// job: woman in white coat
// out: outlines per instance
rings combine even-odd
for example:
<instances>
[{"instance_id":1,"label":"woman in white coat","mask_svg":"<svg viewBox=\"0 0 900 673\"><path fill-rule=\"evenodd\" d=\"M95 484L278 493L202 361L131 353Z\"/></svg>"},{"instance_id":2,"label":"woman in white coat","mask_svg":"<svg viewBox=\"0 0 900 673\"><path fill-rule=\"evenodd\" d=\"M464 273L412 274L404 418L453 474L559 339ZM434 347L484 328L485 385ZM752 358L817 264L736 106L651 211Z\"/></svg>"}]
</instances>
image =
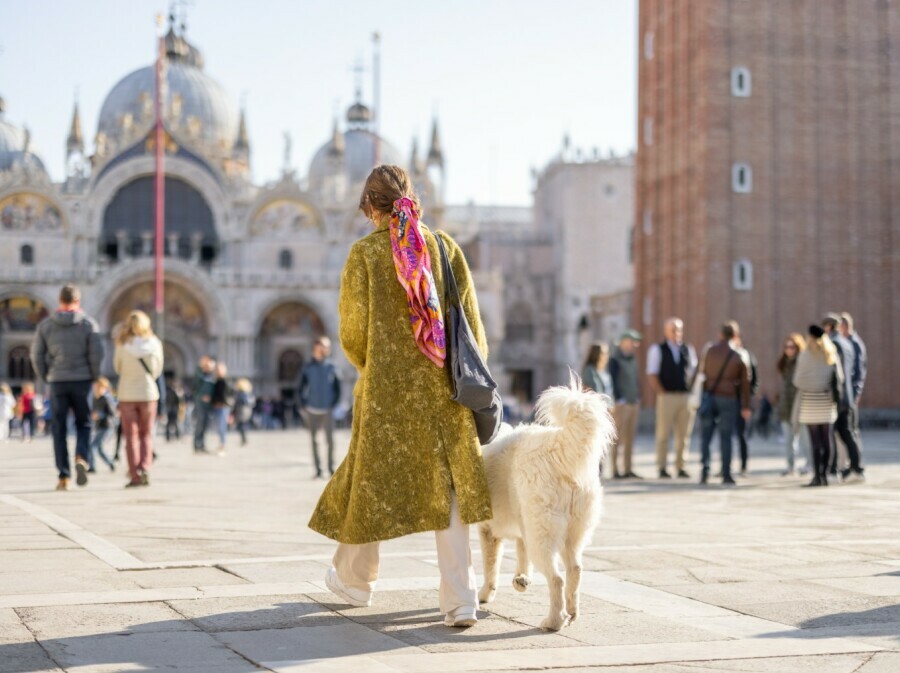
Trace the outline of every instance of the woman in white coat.
<instances>
[{"instance_id":1,"label":"woman in white coat","mask_svg":"<svg viewBox=\"0 0 900 673\"><path fill-rule=\"evenodd\" d=\"M132 311L122 325L116 338L116 347L114 357L114 368L119 376L118 389L119 409L129 468L130 480L126 487L144 486L149 485L149 474L153 457L152 436L159 397L157 382L163 368L163 348L161 342L153 333L149 317L143 311Z\"/></svg>"}]
</instances>

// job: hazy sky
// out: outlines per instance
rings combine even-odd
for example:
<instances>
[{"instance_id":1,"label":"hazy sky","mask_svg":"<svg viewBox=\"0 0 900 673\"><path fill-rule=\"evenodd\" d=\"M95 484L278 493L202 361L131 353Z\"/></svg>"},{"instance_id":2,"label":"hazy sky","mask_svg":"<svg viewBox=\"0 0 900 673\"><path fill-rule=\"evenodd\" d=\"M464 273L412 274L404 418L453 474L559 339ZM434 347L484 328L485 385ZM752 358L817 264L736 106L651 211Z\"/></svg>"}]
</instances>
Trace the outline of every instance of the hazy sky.
<instances>
[{"instance_id":1,"label":"hazy sky","mask_svg":"<svg viewBox=\"0 0 900 673\"><path fill-rule=\"evenodd\" d=\"M188 39L203 52L207 71L238 101L245 97L255 180L266 181L280 176L285 130L293 137L293 166L304 176L313 152L329 139L335 111L342 116L353 99L355 62L371 63L371 33L378 30L382 36L382 134L408 158L414 135L427 147L433 114L438 116L447 165L447 201L528 205L531 201L530 167L543 167L558 151L565 132L577 148L628 151L636 145L636 0L457 0L449 2L398 0L255 0L192 0L187 7ZM55 180L63 177L65 140L77 89L86 139L92 142L102 101L118 80L153 61L156 13L167 12L168 3L155 0L0 0L0 93L7 101L6 120L31 128L33 142ZM364 101L371 100L371 75L364 78Z\"/></svg>"}]
</instances>

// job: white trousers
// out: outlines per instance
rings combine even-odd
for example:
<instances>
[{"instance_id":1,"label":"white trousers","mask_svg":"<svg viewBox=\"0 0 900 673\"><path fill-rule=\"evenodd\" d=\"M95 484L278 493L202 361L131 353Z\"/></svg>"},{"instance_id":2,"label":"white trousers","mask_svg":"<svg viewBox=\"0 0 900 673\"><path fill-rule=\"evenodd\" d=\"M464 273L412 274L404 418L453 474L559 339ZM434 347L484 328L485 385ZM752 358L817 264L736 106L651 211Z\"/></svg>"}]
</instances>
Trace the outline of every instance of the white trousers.
<instances>
[{"instance_id":1,"label":"white trousers","mask_svg":"<svg viewBox=\"0 0 900 673\"><path fill-rule=\"evenodd\" d=\"M461 523L455 494L451 493L450 525L447 529L435 531L438 562L440 573L439 607L442 613L451 614L464 610L476 611L478 605L476 579L470 547L468 525ZM339 543L333 561L339 579L346 586L368 594L374 592L379 570L379 541L365 544L349 544Z\"/></svg>"}]
</instances>

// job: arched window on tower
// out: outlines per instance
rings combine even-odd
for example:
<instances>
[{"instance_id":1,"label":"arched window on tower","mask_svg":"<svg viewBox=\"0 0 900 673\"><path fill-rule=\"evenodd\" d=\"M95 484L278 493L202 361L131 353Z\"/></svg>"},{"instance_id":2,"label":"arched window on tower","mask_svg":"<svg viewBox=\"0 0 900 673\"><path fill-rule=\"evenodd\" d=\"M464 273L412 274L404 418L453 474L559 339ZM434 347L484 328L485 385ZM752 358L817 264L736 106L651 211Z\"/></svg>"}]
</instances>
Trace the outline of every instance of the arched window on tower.
<instances>
[{"instance_id":1,"label":"arched window on tower","mask_svg":"<svg viewBox=\"0 0 900 673\"><path fill-rule=\"evenodd\" d=\"M753 287L753 267L751 262L747 259L740 259L733 263L733 286L735 290L744 291L750 291Z\"/></svg>"},{"instance_id":2,"label":"arched window on tower","mask_svg":"<svg viewBox=\"0 0 900 673\"><path fill-rule=\"evenodd\" d=\"M279 267L284 270L291 270L293 267L293 258L292 251L286 249L282 249L279 254Z\"/></svg>"},{"instance_id":3,"label":"arched window on tower","mask_svg":"<svg viewBox=\"0 0 900 673\"><path fill-rule=\"evenodd\" d=\"M746 163L735 163L732 167L732 183L733 191L737 193L752 193L752 169L750 165Z\"/></svg>"},{"instance_id":4,"label":"arched window on tower","mask_svg":"<svg viewBox=\"0 0 900 673\"><path fill-rule=\"evenodd\" d=\"M34 250L33 246L29 244L21 245L20 252L20 265L34 265Z\"/></svg>"},{"instance_id":5,"label":"arched window on tower","mask_svg":"<svg viewBox=\"0 0 900 673\"><path fill-rule=\"evenodd\" d=\"M752 85L751 74L749 69L745 67L734 67L731 72L731 85L732 95L736 97L748 97L751 95Z\"/></svg>"}]
</instances>

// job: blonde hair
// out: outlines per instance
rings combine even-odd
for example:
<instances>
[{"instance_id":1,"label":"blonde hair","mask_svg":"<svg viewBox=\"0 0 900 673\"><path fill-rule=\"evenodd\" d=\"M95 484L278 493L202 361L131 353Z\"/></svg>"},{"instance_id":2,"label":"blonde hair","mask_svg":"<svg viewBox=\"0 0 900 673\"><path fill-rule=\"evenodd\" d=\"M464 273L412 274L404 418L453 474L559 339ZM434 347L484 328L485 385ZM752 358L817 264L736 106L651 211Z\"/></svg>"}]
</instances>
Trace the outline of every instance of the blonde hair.
<instances>
[{"instance_id":1,"label":"blonde hair","mask_svg":"<svg viewBox=\"0 0 900 673\"><path fill-rule=\"evenodd\" d=\"M153 335L152 326L149 316L141 310L136 310L129 313L126 319L120 324L116 338L116 343L120 345L127 343L136 337L145 337Z\"/></svg>"},{"instance_id":2,"label":"blonde hair","mask_svg":"<svg viewBox=\"0 0 900 673\"><path fill-rule=\"evenodd\" d=\"M12 395L12 390L8 383L3 383L1 384L0 385L0 393L2 393L8 395Z\"/></svg>"},{"instance_id":3,"label":"blonde hair","mask_svg":"<svg viewBox=\"0 0 900 673\"><path fill-rule=\"evenodd\" d=\"M96 379L94 383L99 386L106 388L107 390L111 390L111 384L108 378L104 377L105 376L101 376Z\"/></svg>"},{"instance_id":4,"label":"blonde hair","mask_svg":"<svg viewBox=\"0 0 900 673\"><path fill-rule=\"evenodd\" d=\"M403 168L393 165L381 165L374 168L367 179L360 198L359 208L368 217L372 217L377 214L382 216L391 214L394 202L405 196L414 202L416 210L421 213L421 208L419 200L415 193L412 181L408 173Z\"/></svg>"},{"instance_id":5,"label":"blonde hair","mask_svg":"<svg viewBox=\"0 0 900 673\"><path fill-rule=\"evenodd\" d=\"M824 359L825 363L829 365L836 365L838 358L837 351L833 342L827 334L823 334L820 338L816 338L810 335L809 340L809 352L814 356L820 359Z\"/></svg>"},{"instance_id":6,"label":"blonde hair","mask_svg":"<svg viewBox=\"0 0 900 673\"><path fill-rule=\"evenodd\" d=\"M30 382L24 382L22 385L22 392L24 393L29 392L33 393L35 392L35 388L34 383Z\"/></svg>"},{"instance_id":7,"label":"blonde hair","mask_svg":"<svg viewBox=\"0 0 900 673\"><path fill-rule=\"evenodd\" d=\"M240 378L234 383L234 388L236 391L248 393L252 392L253 387L251 382L246 378Z\"/></svg>"}]
</instances>

